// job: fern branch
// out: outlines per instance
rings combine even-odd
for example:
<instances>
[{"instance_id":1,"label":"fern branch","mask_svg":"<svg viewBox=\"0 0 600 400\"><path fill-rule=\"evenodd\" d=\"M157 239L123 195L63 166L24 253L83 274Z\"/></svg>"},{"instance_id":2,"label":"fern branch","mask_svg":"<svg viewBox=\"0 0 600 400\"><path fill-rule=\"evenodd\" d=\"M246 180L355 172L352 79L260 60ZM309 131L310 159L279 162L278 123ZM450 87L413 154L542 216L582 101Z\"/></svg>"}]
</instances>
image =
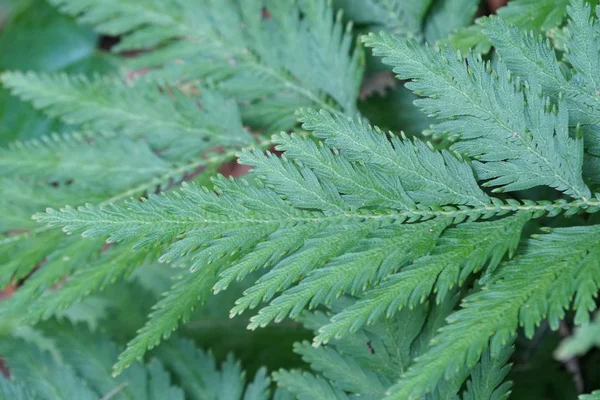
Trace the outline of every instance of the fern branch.
<instances>
[{"instance_id":1,"label":"fern branch","mask_svg":"<svg viewBox=\"0 0 600 400\"><path fill-rule=\"evenodd\" d=\"M564 309L568 307L573 296L577 296L573 307L582 311L589 312L598 289L597 283L593 289L576 285L574 278L589 271L598 271L600 228L595 226L554 229L553 233L529 239L523 256L513 260L499 272L490 284L481 291L470 295L464 302L464 308L448 318L449 323L433 340L433 347L416 361L413 366L389 392L389 399L418 398L444 377L450 378L467 366L473 365L478 360L483 349L491 344L491 353L494 358L502 346L512 338L520 323L529 337L542 319L548 318L551 326L557 328L559 319L564 318Z\"/></svg>"},{"instance_id":2,"label":"fern branch","mask_svg":"<svg viewBox=\"0 0 600 400\"><path fill-rule=\"evenodd\" d=\"M572 128L583 124L582 130L588 152L595 155L600 155L600 141L597 134L598 114L600 106L595 80L590 74L588 65L592 66L596 57L594 46L600 46L591 39L599 29L594 22L589 22L590 9L577 0L569 9L570 21L567 27L571 33L567 42L572 51L567 57L578 74L578 80L567 80L564 73L560 68L555 52L548 41L543 41L541 37L525 33L508 24L500 18L490 18L482 21L483 31L492 43L510 70L534 86L541 86L544 92L555 97L563 96L570 115L569 123ZM588 42L582 37L589 37Z\"/></svg>"},{"instance_id":3,"label":"fern branch","mask_svg":"<svg viewBox=\"0 0 600 400\"><path fill-rule=\"evenodd\" d=\"M0 149L0 175L64 184L70 182L82 188L98 191L97 187L104 188L110 194L149 179L154 176L163 174L167 171L168 163L152 153L146 144L140 140L135 142L124 139L98 137L92 141L84 135L73 134L62 136L57 135L25 142L14 142L4 149Z\"/></svg>"},{"instance_id":4,"label":"fern branch","mask_svg":"<svg viewBox=\"0 0 600 400\"><path fill-rule=\"evenodd\" d=\"M355 105L362 73L362 59L359 51L351 50L350 25L344 30L340 14L336 17L326 1L309 2L302 0L286 2L254 0L241 3L204 1L178 0L167 5L155 1L133 2L87 0L82 2L70 0L53 0L62 10L96 26L99 31L110 34L126 34L115 51L155 48L152 52L135 60L136 66L160 66L164 69L158 73L172 82L187 82L206 79L217 82L226 93L247 101L252 114L264 122L270 120L279 128L286 129L290 127L286 114L301 106L317 106L335 113L341 109L348 114L355 114ZM279 110L274 109L273 99L283 99ZM263 8L268 8L270 17L266 19L262 15ZM282 107L287 98L289 107ZM202 13L195 12L200 6ZM329 99L333 99L337 105L332 104Z\"/></svg>"},{"instance_id":5,"label":"fern branch","mask_svg":"<svg viewBox=\"0 0 600 400\"><path fill-rule=\"evenodd\" d=\"M415 102L426 112L446 121L432 128L436 132L460 136L460 140L453 145L454 149L477 159L474 165L480 179L487 180L486 186L498 186L497 191L510 191L530 188L543 183L577 198L589 198L590 192L582 180L583 140L569 138L567 107L559 103L557 110L526 86L521 88L510 81L508 71L503 63L497 63L496 75L490 74L488 65L470 54L465 62L447 49L443 52L420 46L413 40L382 34L378 36L372 34L364 39L367 46L374 47L375 55L384 56L383 61L393 66L400 79L411 80L406 86L417 94L428 97Z\"/></svg>"},{"instance_id":6,"label":"fern branch","mask_svg":"<svg viewBox=\"0 0 600 400\"><path fill-rule=\"evenodd\" d=\"M415 259L411 265L402 269L399 273L393 274L386 278L379 287L366 292L363 298L332 318L331 322L322 327L314 339L315 345L326 343L334 337L338 338L349 332L355 332L365 324L372 324L384 314L388 319L404 306L412 309L427 299L432 292L437 292L437 303L443 302L452 286L463 282L472 273L477 272L487 263L487 274L491 273L500 262L506 253L512 254L518 245L523 226L531 218L531 214L524 213L490 222L467 223L461 224L444 232L431 254Z\"/></svg>"},{"instance_id":7,"label":"fern branch","mask_svg":"<svg viewBox=\"0 0 600 400\"><path fill-rule=\"evenodd\" d=\"M132 138L144 136L154 150L161 151L164 156L174 159L188 158L193 155L202 153L216 146L242 146L251 144L251 136L242 127L237 105L203 89L199 96L185 94L179 88L163 89L155 83L144 83L131 87L118 80L97 77L92 80L82 76L52 75L14 72L1 75L3 84L24 100L29 101L37 108L43 110L52 117L59 117L69 124L80 125L95 131L113 131L120 132ZM220 112L219 117L214 112L217 108Z\"/></svg>"}]
</instances>

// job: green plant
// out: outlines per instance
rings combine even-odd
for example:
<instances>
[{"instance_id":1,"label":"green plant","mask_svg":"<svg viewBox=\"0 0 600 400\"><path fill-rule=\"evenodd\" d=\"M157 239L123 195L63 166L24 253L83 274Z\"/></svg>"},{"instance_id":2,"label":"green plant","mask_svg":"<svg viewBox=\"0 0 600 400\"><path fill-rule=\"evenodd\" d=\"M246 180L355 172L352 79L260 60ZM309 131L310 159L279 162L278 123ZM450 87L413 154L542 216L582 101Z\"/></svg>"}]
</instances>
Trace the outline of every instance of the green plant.
<instances>
[{"instance_id":1,"label":"green plant","mask_svg":"<svg viewBox=\"0 0 600 400\"><path fill-rule=\"evenodd\" d=\"M477 1L340 1L335 4L373 33L361 37L364 44L403 81L416 100L397 112L426 113L433 125L414 136L374 128L378 115L361 116L360 89L366 66L361 45L355 45L352 25L325 0L170 1L154 0L49 0L52 4L103 34L121 37L114 52L135 54L118 59L120 74L110 76L10 71L2 74L3 86L48 115L79 131L14 142L0 150L1 204L6 211L0 220L0 285L21 284L0 307L6 339L0 350L17 382L2 381L0 390L29 396L19 385L35 375L22 355L25 344L13 337L37 322L51 351L39 355L57 375L43 377L50 383L66 378L63 396L106 396L125 374L144 376L146 393L129 397L183 396L183 391L171 386L158 360L143 367L138 361L151 349L191 398L253 398L350 399L498 399L510 396L509 361L549 354L536 345L555 340L549 329L568 331L570 322L582 327L558 349L557 358L578 364L574 384L567 378L556 398L570 398L600 383L574 359L598 343L597 316L593 322L600 282L600 159L600 8L575 0L554 7L518 0L469 28ZM219 376L214 366L203 370L210 380L240 389L233 393L194 394L184 373L205 359L176 364L168 349L179 344L187 331L159 346L183 321L208 319L207 308L221 320L226 312L256 330L287 320L295 330L302 324L312 339L293 346L313 372L285 368L271 374L279 389L267 391L271 382L262 368L244 396L238 368L227 362ZM82 353L93 343L129 342L113 368L117 381L98 382L63 343L65 336L81 341ZM145 325L134 335L142 311L123 317L145 289L165 296L155 300ZM216 173L224 163L233 161L252 169L244 178L228 178ZM449 48L464 32L473 32L464 55ZM534 361L560 377L539 383L539 394L567 375ZM514 395L526 398L519 373L513 372ZM115 286L129 298L125 304L114 304ZM80 330L81 317L96 329L92 334ZM102 353L102 370L117 347ZM210 308L212 293L227 297ZM78 309L92 298L102 302ZM72 321L56 328L56 318ZM579 336L588 344L573 347ZM493 48L493 61L482 59Z\"/></svg>"}]
</instances>

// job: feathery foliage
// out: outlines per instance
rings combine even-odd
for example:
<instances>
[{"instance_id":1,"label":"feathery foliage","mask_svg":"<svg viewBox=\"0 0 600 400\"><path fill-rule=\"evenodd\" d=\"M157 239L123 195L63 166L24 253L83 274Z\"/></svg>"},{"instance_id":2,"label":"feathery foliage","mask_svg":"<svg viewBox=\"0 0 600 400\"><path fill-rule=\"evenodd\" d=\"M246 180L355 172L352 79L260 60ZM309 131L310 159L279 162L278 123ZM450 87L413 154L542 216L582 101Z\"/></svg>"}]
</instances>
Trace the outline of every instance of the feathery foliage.
<instances>
[{"instance_id":1,"label":"feathery foliage","mask_svg":"<svg viewBox=\"0 0 600 400\"><path fill-rule=\"evenodd\" d=\"M576 0L556 2L517 0L464 30L480 3L476 1L335 1L335 7L327 0L199 0L49 0L55 7L102 34L119 37L112 51L120 57L120 72L108 76L12 71L1 74L2 84L16 96L76 130L13 142L0 149L0 229L0 287L19 288L0 304L1 329L0 350L11 376L0 380L0 392L15 398L78 398L345 399L504 399L520 393L519 368L511 370L526 346L548 330L575 331L554 354L573 372L573 393L596 389L582 384L578 357L598 344L597 297L600 287L600 152L599 7ZM193 322L173 336L180 324L195 321L202 337L217 324L205 310L214 306L222 324L240 324L252 330L305 326L309 332L293 348L297 363L275 366L272 380L279 388L271 394L271 379L262 368L250 384L233 357L212 356L184 337L194 331ZM362 49L354 44L353 22L374 31L361 39L415 96L414 106L428 116L433 125L415 137L378 128L376 118L361 117L357 104L364 68ZM233 159L250 170L246 177L224 177L217 170ZM474 48L457 54L446 43ZM479 53L493 49L495 58L487 62ZM226 359L219 369L214 358Z\"/></svg>"}]
</instances>

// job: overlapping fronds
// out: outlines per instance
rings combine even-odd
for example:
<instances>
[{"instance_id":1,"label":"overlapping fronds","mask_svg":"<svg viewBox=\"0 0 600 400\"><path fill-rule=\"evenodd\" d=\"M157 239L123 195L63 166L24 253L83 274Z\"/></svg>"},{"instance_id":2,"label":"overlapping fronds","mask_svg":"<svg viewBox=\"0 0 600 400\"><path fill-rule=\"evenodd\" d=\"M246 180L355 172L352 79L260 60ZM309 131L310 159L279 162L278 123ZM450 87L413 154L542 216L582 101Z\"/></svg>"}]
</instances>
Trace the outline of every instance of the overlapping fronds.
<instances>
[{"instance_id":1,"label":"overlapping fronds","mask_svg":"<svg viewBox=\"0 0 600 400\"><path fill-rule=\"evenodd\" d=\"M296 108L311 106L353 114L362 74L361 52L354 49L352 37L348 27L343 26L340 15L334 16L328 1L293 1L257 0L237 2L175 0L167 3L156 1L135 2L120 0L103 1L93 0L52 0L63 11L79 17L82 22L94 25L98 31L112 35L125 35L116 47L116 51L148 49L153 51L134 59L132 68L159 67L150 75L159 76L169 82L195 86L197 82L211 82L223 93L237 99L247 120L254 125L288 129L294 124L293 113Z\"/></svg>"},{"instance_id":2,"label":"overlapping fronds","mask_svg":"<svg viewBox=\"0 0 600 400\"><path fill-rule=\"evenodd\" d=\"M189 339L175 338L166 345L163 351L145 365L137 361L123 374L117 377L111 376L111 365L118 352L118 347L105 336L98 333L91 333L84 328L54 322L45 325L37 343L14 337L0 337L0 353L10 374L9 378L0 375L0 398L8 400L21 399L63 400L109 398L138 400L191 399L210 399L224 400L239 399L266 400L269 396L269 380L264 369L259 370L253 382L247 383L239 362L230 357L219 366L211 353L198 349ZM183 369L179 363L181 358L162 358L173 353L184 354L189 363ZM172 374L183 387L174 386L171 381Z\"/></svg>"},{"instance_id":3,"label":"overlapping fronds","mask_svg":"<svg viewBox=\"0 0 600 400\"><path fill-rule=\"evenodd\" d=\"M132 242L137 250L169 245L159 260L170 263L184 257L192 272L181 280L157 306L149 322L125 353L118 365L119 371L176 327L179 317L187 318L189 312L213 285L216 291L225 289L232 281L242 279L250 272L267 267L269 271L247 290L231 312L236 315L263 302L271 302L251 319L251 327L262 326L289 316L296 317L305 308L330 303L343 293L359 294L374 286L375 296L393 297L388 303L382 300L363 314L354 330L370 318L375 319L389 306L388 314L406 304L413 305L423 301L436 289L441 300L448 290L490 262L489 273L506 254L514 250L523 226L530 218L580 210L597 211L598 199L534 203L505 202L488 196L478 187L469 164L454 157L451 153L435 151L419 142L386 135L362 122L308 110L299 115L304 124L320 142L283 134L275 140L285 155L281 158L256 152L242 152L239 160L255 168L248 182L223 179L214 180L216 192L188 185L179 192L152 197L147 201L97 207L66 208L36 215L40 221L86 237L105 238L110 242ZM515 215L493 222L474 222L507 214ZM352 326L334 328L333 335L349 330ZM397 285L403 286L404 296L397 299ZM370 193L363 202L358 202L360 193ZM500 232L512 232L507 237L498 236ZM416 280L404 279L415 274ZM467 236L474 239L462 243Z\"/></svg>"},{"instance_id":4,"label":"overlapping fronds","mask_svg":"<svg viewBox=\"0 0 600 400\"><path fill-rule=\"evenodd\" d=\"M320 399L357 397L369 399L381 399L396 380L398 374L408 369L414 357L423 354L432 335L451 311L458 298L455 292L442 306L432 306L426 303L418 305L411 310L404 310L388 319L357 330L354 335L332 340L327 346L313 347L308 342L297 344L294 350L309 364L316 375L304 373L295 370L274 372L274 379L280 387L294 393L300 398L310 398ZM466 369L464 373L452 380L440 384L426 399L438 400L459 397L464 381L469 379L461 397L465 399L497 399L506 398L510 392L510 383L504 381L509 370L508 359L513 349L508 344L501 352L500 357L492 358L488 352L473 369ZM302 314L301 321L316 333L328 322L330 315L320 312ZM341 299L333 305L334 312L350 305L353 301L349 299ZM336 389L344 390L339 393Z\"/></svg>"},{"instance_id":5,"label":"overlapping fronds","mask_svg":"<svg viewBox=\"0 0 600 400\"><path fill-rule=\"evenodd\" d=\"M486 347L490 346L492 356L496 357L502 347L513 338L518 327L522 326L529 337L533 335L535 328L543 320L547 318L551 326L557 327L559 320L564 318L565 310L574 307L581 322L589 318L589 311L596 308L594 298L597 294L600 281L600 256L599 252L600 227L596 226L559 228L550 233L529 239L523 254L510 262L495 275L490 283L464 300L462 309L449 316L449 323L432 339L433 346L415 362L395 386L390 389L389 399L419 398L443 378L450 379L466 368L475 364Z\"/></svg>"},{"instance_id":6,"label":"overlapping fronds","mask_svg":"<svg viewBox=\"0 0 600 400\"><path fill-rule=\"evenodd\" d=\"M426 98L414 101L423 111L445 121L432 128L434 132L461 137L452 148L477 160L474 165L479 178L487 181L485 186L497 186L496 191L510 191L526 189L542 184L553 187L577 198L588 198L591 193L582 180L583 139L569 137L569 116L566 105L562 102L554 106L528 85L512 81L505 65L501 62L497 63L495 73L490 72L490 66L470 53L465 61L449 50L439 51L429 47L422 47L411 39L380 34L365 38L366 45L374 48L374 53L383 57L384 62L394 66L394 71L400 79L411 81L405 87Z\"/></svg>"},{"instance_id":7,"label":"overlapping fronds","mask_svg":"<svg viewBox=\"0 0 600 400\"><path fill-rule=\"evenodd\" d=\"M388 31L364 39L417 97L416 106L439 122L430 128L432 143L379 129L357 115L356 100L362 72L361 50L354 48L351 29L325 0L201 0L50 0L101 33L122 36L114 51L142 51L126 63L128 68L149 68L144 79L87 78L14 72L4 74L2 80L17 95L84 132L15 143L0 151L0 205L12 213L0 216L0 287L23 280L21 288L0 306L0 317L25 324L46 320L131 274L146 274L140 267L155 261L181 269L161 279L161 289L170 286L152 308L144 326L129 341L113 369L117 381L93 367L109 368L119 349L98 337L65 333L58 342L64 361L40 350L15 362L19 341L0 347L0 354L26 385L0 379L0 389L13 396L76 396L86 398L110 393L110 386L131 379L130 398L176 397L266 399L270 382L263 369L249 386L239 366L229 358L219 370L212 356L178 337L153 351L163 362L137 363L214 294L243 284L229 313L232 318L256 309L248 324L251 330L290 318L302 322L315 333L313 338L294 347L313 372L278 371L276 399L501 399L509 396L508 362L519 327L530 338L543 322L553 329L572 314L582 348L566 343L557 354L563 359L591 348L598 323L590 321L600 284L600 228L596 214L600 209L600 106L600 50L599 11L579 0L560 2L551 13L543 0L530 21L520 20L520 13L533 7L533 1L518 0L472 29L489 40L500 57L492 62L428 45L471 17L476 2L345 1L342 5ZM548 42L519 28L532 25L543 32L561 23L565 11L569 17L563 31L564 61ZM226 178L214 173L221 162L234 159L252 169L246 178ZM86 366L79 354L91 346L98 364ZM175 374L184 391L171 386L162 364ZM445 14L458 5L462 12L444 26ZM276 128L288 131L257 140L246 126L266 137ZM167 190L200 174L198 182ZM55 389L55 381L64 376L66 385ZM42 366L29 364L38 356ZM288 132L301 125L303 132Z\"/></svg>"}]
</instances>

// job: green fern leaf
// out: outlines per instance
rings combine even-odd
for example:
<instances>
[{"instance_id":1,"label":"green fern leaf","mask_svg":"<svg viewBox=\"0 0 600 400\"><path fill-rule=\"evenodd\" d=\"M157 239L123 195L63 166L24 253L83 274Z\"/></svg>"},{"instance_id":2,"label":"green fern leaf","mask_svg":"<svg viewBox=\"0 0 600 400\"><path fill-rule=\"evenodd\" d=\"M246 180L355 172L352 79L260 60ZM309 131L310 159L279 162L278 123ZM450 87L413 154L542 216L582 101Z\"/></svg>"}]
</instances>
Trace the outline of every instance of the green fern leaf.
<instances>
[{"instance_id":1,"label":"green fern leaf","mask_svg":"<svg viewBox=\"0 0 600 400\"><path fill-rule=\"evenodd\" d=\"M344 10L346 16L355 23L374 25L371 29L376 30L385 29L390 32L398 34L409 34L417 37L421 35L421 26L427 12L430 8L432 0L427 0L416 2L407 2L400 0L338 0L334 2L338 7Z\"/></svg>"},{"instance_id":2,"label":"green fern leaf","mask_svg":"<svg viewBox=\"0 0 600 400\"><path fill-rule=\"evenodd\" d=\"M512 191L530 188L543 183L575 197L589 198L590 192L581 178L583 158L583 140L569 138L568 125L568 113L564 104L559 103L558 110L551 108L548 102L526 86L522 88L510 81L508 72L503 63L498 63L495 75L490 74L488 65L472 55L467 56L467 63L448 50L439 52L427 47L422 47L412 40L383 34L365 37L366 46L373 47L375 54L384 57L383 61L393 66L400 79L411 80L406 86L417 94L428 97L415 102L428 114L432 114L445 121L434 127L434 132L460 136L460 140L453 145L454 149L477 159L474 165L480 179L487 180L486 186L498 186L497 191Z\"/></svg>"},{"instance_id":3,"label":"green fern leaf","mask_svg":"<svg viewBox=\"0 0 600 400\"><path fill-rule=\"evenodd\" d=\"M298 400L349 400L349 397L341 390L331 386L325 379L306 372L297 371L290 371L281 370L273 373L273 377L280 387L282 387L296 396Z\"/></svg>"},{"instance_id":4,"label":"green fern leaf","mask_svg":"<svg viewBox=\"0 0 600 400\"><path fill-rule=\"evenodd\" d=\"M63 11L80 17L80 21L94 25L98 31L112 35L126 35L114 51L134 50L154 48L148 55L139 57L134 61L133 68L161 66L163 70L154 75L171 82L193 82L206 79L216 83L221 91L240 100L245 118L255 125L287 129L295 123L290 116L297 107L317 106L335 112L339 109L354 115L362 71L361 52L352 49L352 39L349 29L344 29L340 15L334 17L332 9L325 0L314 1L298 0L293 1L253 0L240 3L228 2L177 0L167 4L146 0L141 3L113 0L108 2L95 0L76 1L70 0L53 0ZM263 17L263 9L268 10L268 18Z\"/></svg>"},{"instance_id":5,"label":"green fern leaf","mask_svg":"<svg viewBox=\"0 0 600 400\"><path fill-rule=\"evenodd\" d=\"M432 253L416 259L411 265L390 276L378 287L365 293L364 297L342 312L334 316L330 323L321 328L314 340L316 344L325 343L335 337L339 337L349 332L354 332L365 324L371 324L384 315L388 318L404 307L412 309L429 297L432 292L437 292L437 303L445 301L449 290L456 284L461 284L472 272L478 272L487 262L488 274L494 270L506 253L512 253L517 247L523 226L529 220L530 215L522 214L490 222L465 223L449 229L444 232Z\"/></svg>"},{"instance_id":6,"label":"green fern leaf","mask_svg":"<svg viewBox=\"0 0 600 400\"><path fill-rule=\"evenodd\" d=\"M0 343L0 353L10 367L11 377L19 381L32 393L33 397L46 400L70 400L75 399L90 400L97 399L96 394L90 389L85 384L68 366L61 365L48 353L31 346L27 346L23 341L15 339L2 339Z\"/></svg>"},{"instance_id":7,"label":"green fern leaf","mask_svg":"<svg viewBox=\"0 0 600 400\"><path fill-rule=\"evenodd\" d=\"M188 159L192 156L203 153L218 145L229 146L244 146L252 143L252 137L242 128L238 109L236 104L204 89L200 89L200 95L184 93L180 88L163 88L153 83L138 83L134 87L118 80L98 77L92 80L82 76L26 74L15 72L2 74L2 83L24 100L31 101L36 108L44 110L50 116L60 118L71 125L82 125L89 130L121 132L131 138L145 136L153 150L162 152L165 157L172 159ZM215 114L214 110L219 110L219 115Z\"/></svg>"},{"instance_id":8,"label":"green fern leaf","mask_svg":"<svg viewBox=\"0 0 600 400\"><path fill-rule=\"evenodd\" d=\"M510 364L507 364L514 348L510 346L506 346L496 358L492 358L490 354L487 350L482 354L481 359L471 374L471 378L467 383L467 388L463 396L463 400L481 400L485 399L494 400L508 399L510 394L510 389L512 385L510 382L503 382L507 375L510 369Z\"/></svg>"},{"instance_id":9,"label":"green fern leaf","mask_svg":"<svg viewBox=\"0 0 600 400\"><path fill-rule=\"evenodd\" d=\"M558 62L555 52L550 46L548 42L544 43L540 37L527 34L507 24L503 19L491 18L482 22L483 31L493 44L510 70L534 86L541 86L544 92L555 97L563 96L570 115L569 123L573 128L581 124L581 131L584 136L586 148L589 153L596 156L600 154L600 142L597 137L598 112L599 108L597 92L595 88L595 77L590 77L590 69L585 65L592 65L596 56L594 49L595 43L582 43L580 38L584 35L594 36L599 28L589 19L590 9L579 2L574 2L569 9L570 20L567 29L573 32L567 41L567 46L574 48L567 58L574 70L575 77L569 80Z\"/></svg>"},{"instance_id":10,"label":"green fern leaf","mask_svg":"<svg viewBox=\"0 0 600 400\"><path fill-rule=\"evenodd\" d=\"M488 286L466 298L464 302L464 308L448 318L449 323L432 341L433 347L423 355L389 392L389 399L415 398L429 391L440 379L453 377L466 366L474 365L484 348L491 345L491 355L495 358L502 348L514 335L519 325L524 327L526 335L530 337L541 320L547 318L552 328L557 328L559 320L564 317L564 309L569 307L573 296L578 296L573 308L586 305L590 295L586 290L580 292L574 281L576 276L591 270L598 271L598 243L600 232L598 226L588 226L556 229L550 234L530 239L522 256L515 259L499 271ZM591 296L597 294L598 285Z\"/></svg>"}]
</instances>

